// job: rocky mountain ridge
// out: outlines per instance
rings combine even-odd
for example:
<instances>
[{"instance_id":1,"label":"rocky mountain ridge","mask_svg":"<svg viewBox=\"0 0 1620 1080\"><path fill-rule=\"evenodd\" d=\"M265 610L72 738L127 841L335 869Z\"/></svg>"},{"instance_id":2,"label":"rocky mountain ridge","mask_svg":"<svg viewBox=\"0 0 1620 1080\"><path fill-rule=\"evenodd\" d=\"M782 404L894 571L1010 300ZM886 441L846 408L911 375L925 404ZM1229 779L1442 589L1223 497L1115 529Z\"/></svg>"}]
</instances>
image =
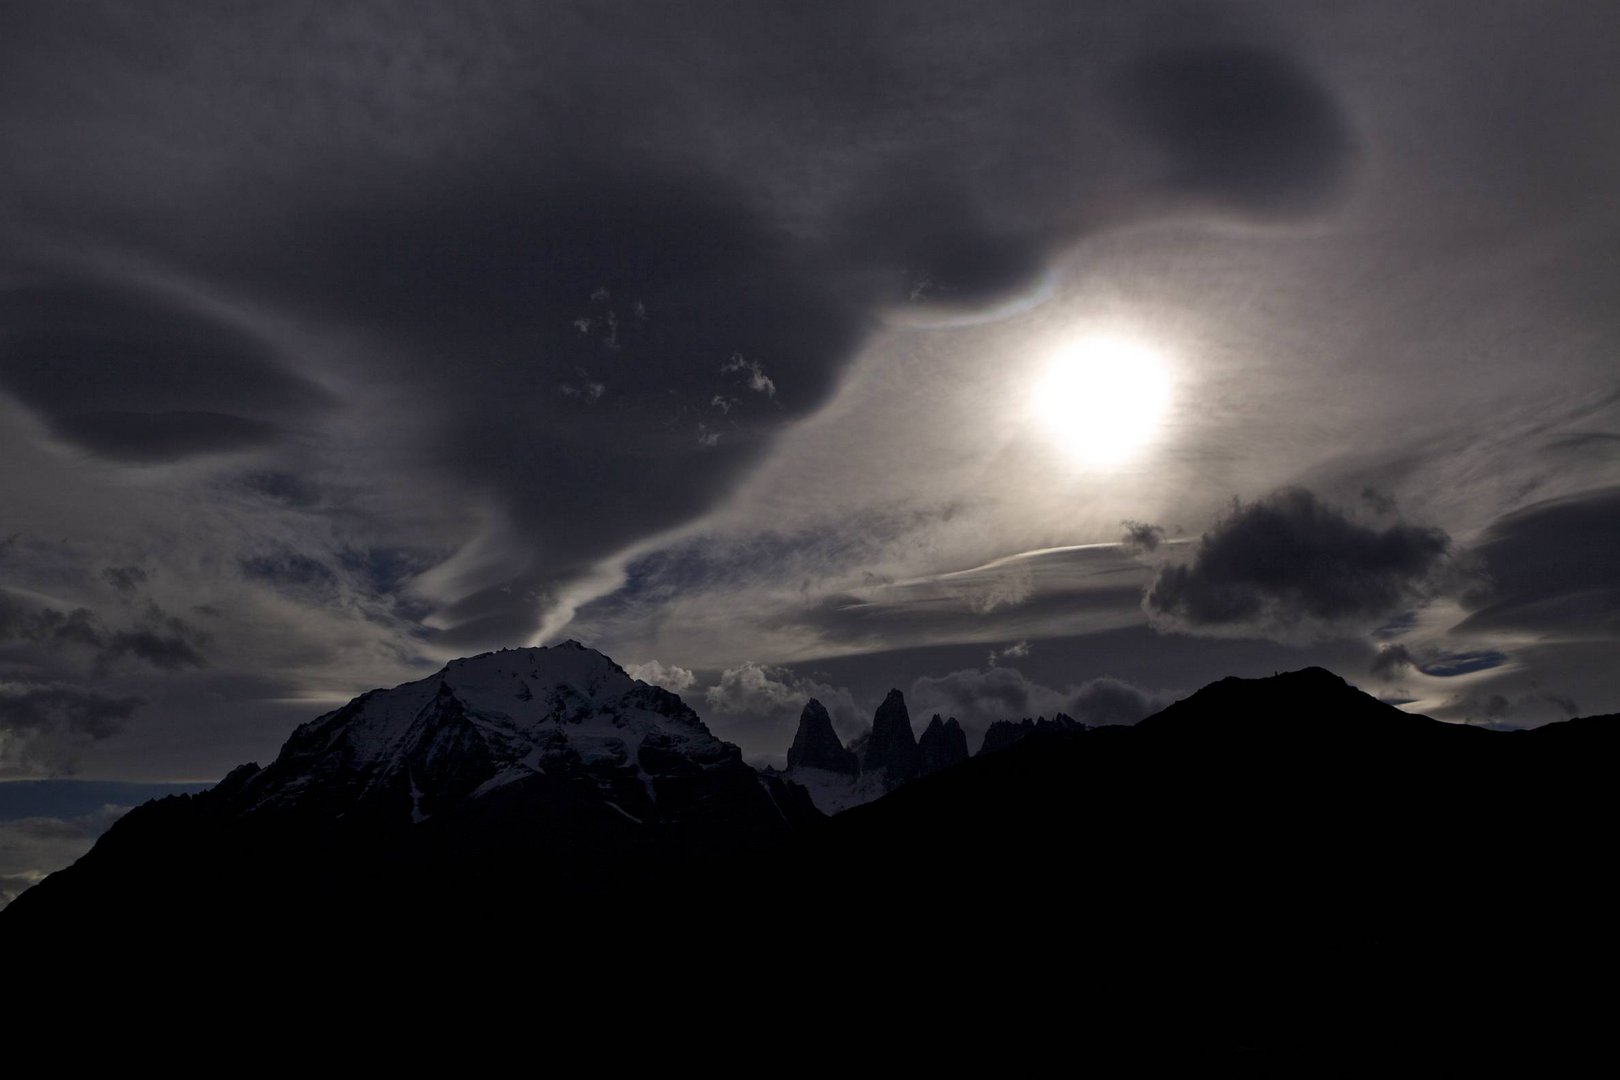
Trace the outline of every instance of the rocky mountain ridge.
<instances>
[{"instance_id":1,"label":"rocky mountain ridge","mask_svg":"<svg viewBox=\"0 0 1620 1080\"><path fill-rule=\"evenodd\" d=\"M868 803L920 777L932 774L970 759L967 736L958 719L934 714L919 737L914 734L903 691L891 689L875 712L872 728L858 743L859 750L844 746L823 703L813 697L807 702L787 756L787 768L782 775L805 788L821 812L831 814ZM1086 726L1061 713L1052 719L995 720L986 731L978 753L982 755L1006 748L1035 733L1082 733Z\"/></svg>"}]
</instances>

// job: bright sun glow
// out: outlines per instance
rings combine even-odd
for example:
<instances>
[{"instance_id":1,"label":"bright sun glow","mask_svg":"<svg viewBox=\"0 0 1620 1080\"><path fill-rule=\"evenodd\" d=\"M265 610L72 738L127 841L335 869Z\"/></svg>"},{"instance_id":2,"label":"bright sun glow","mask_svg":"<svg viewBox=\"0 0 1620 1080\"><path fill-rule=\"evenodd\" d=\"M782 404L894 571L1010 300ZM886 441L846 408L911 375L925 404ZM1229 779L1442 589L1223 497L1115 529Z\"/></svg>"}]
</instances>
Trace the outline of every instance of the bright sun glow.
<instances>
[{"instance_id":1,"label":"bright sun glow","mask_svg":"<svg viewBox=\"0 0 1620 1080\"><path fill-rule=\"evenodd\" d=\"M1078 459L1092 465L1117 464L1129 458L1153 440L1170 404L1170 378L1164 359L1151 349L1130 341L1111 337L1090 337L1072 342L1059 350L1035 385L1033 403L1035 411L1062 447Z\"/></svg>"}]
</instances>

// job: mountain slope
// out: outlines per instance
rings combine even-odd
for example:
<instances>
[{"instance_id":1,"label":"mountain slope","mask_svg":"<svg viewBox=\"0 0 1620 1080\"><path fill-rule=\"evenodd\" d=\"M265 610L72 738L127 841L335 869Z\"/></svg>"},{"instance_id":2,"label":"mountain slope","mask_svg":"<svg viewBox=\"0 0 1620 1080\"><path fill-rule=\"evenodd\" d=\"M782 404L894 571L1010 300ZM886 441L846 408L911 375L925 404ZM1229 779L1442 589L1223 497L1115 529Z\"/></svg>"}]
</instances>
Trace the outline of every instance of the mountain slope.
<instances>
[{"instance_id":1,"label":"mountain slope","mask_svg":"<svg viewBox=\"0 0 1620 1080\"><path fill-rule=\"evenodd\" d=\"M1230 1024L1235 1010L1272 1040L1300 1039L1343 1018L1326 1012L1364 994L1386 1010L1446 1008L1463 972L1498 994L1503 971L1544 980L1569 957L1620 959L1611 911L1620 899L1607 868L1616 825L1612 772L1620 758L1620 717L1597 717L1518 732L1482 730L1410 715L1367 696L1326 671L1309 669L1269 679L1222 680L1132 727L1037 733L840 815L803 843L792 871L796 883L859 881L865 894L914 913L909 928L918 941L951 940L950 966L987 985L1014 984L1036 970L1082 973L1092 994L1192 997ZM836 902L837 886L805 896L807 906ZM961 925L964 911L979 914L972 933Z\"/></svg>"},{"instance_id":2,"label":"mountain slope","mask_svg":"<svg viewBox=\"0 0 1620 1080\"><path fill-rule=\"evenodd\" d=\"M717 739L675 694L634 680L600 653L571 642L550 648L506 650L454 662L427 679L369 693L297 729L270 766L243 765L208 792L147 803L120 820L84 858L25 893L6 911L7 923L88 921L212 922L221 907L288 923L325 907L364 904L406 918L434 906L459 905L481 894L513 899L535 891L604 892L656 878L689 861L729 857L774 845L820 818L804 791L778 777L762 776L744 762L737 747Z\"/></svg>"},{"instance_id":3,"label":"mountain slope","mask_svg":"<svg viewBox=\"0 0 1620 1080\"><path fill-rule=\"evenodd\" d=\"M408 706L364 700L298 731L275 766L240 770L211 793L149 804L117 824L89 856L0 911L0 946L9 958L54 957L66 943L98 960L133 945L145 961L247 948L268 959L230 978L309 983L309 972L387 999L395 985L488 988L523 973L514 1002L580 1023L624 1028L623 1001L700 995L747 1033L847 1012L852 988L870 985L883 1017L882 1051L905 1059L1035 1065L1058 1053L1089 1061L1103 1041L1126 1042L1136 1060L1163 1052L1263 1054L1297 1065L1387 1053L1412 1040L1455 1050L1456 1033L1555 1004L1565 1025L1591 1024L1581 994L1616 963L1613 770L1620 757L1620 717L1594 717L1517 733L1465 728L1403 713L1314 668L1269 679L1220 681L1133 727L1033 731L1004 748L921 777L870 804L789 829L796 788L768 791L671 704L595 664L553 698L530 679L538 716L490 708L491 687L512 687L513 653L491 675L414 684ZM942 1007L972 1018L940 1035ZM684 738L692 751L666 763L661 753Z\"/></svg>"}]
</instances>

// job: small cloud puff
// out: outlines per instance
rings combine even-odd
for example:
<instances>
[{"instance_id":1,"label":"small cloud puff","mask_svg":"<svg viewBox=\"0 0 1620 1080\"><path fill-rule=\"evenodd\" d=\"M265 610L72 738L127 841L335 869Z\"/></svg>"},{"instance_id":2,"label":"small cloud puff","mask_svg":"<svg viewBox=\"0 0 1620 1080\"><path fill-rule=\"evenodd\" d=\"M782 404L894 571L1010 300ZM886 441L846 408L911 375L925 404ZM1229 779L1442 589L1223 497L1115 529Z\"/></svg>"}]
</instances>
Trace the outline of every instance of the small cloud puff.
<instances>
[{"instance_id":1,"label":"small cloud puff","mask_svg":"<svg viewBox=\"0 0 1620 1080\"><path fill-rule=\"evenodd\" d=\"M633 678L665 689L677 694L683 694L696 685L696 676L691 670L675 665L666 665L656 660L640 664L626 665L625 671Z\"/></svg>"}]
</instances>

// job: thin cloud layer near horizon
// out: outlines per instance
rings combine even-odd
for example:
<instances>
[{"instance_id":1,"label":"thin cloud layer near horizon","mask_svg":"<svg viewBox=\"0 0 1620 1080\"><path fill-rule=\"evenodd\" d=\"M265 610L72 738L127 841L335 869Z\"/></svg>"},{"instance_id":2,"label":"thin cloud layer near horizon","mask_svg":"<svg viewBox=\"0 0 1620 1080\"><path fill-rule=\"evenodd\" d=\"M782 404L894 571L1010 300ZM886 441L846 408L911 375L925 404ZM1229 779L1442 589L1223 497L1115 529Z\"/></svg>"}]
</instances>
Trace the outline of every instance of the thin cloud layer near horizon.
<instances>
[{"instance_id":1,"label":"thin cloud layer near horizon","mask_svg":"<svg viewBox=\"0 0 1620 1080\"><path fill-rule=\"evenodd\" d=\"M857 737L889 686L979 732L992 720L1064 711L1094 723L1126 722L1214 678L1322 664L1386 699L1440 718L1515 727L1620 708L1620 402L1614 242L1620 182L1620 10L1589 4L874 3L848 4L289 3L203 6L149 3L10 4L0 16L0 446L0 779L214 780L238 762L270 758L293 727L369 688L421 677L457 655L576 638L679 693L755 760L780 758L805 697L821 698L845 738Z\"/></svg>"}]
</instances>

